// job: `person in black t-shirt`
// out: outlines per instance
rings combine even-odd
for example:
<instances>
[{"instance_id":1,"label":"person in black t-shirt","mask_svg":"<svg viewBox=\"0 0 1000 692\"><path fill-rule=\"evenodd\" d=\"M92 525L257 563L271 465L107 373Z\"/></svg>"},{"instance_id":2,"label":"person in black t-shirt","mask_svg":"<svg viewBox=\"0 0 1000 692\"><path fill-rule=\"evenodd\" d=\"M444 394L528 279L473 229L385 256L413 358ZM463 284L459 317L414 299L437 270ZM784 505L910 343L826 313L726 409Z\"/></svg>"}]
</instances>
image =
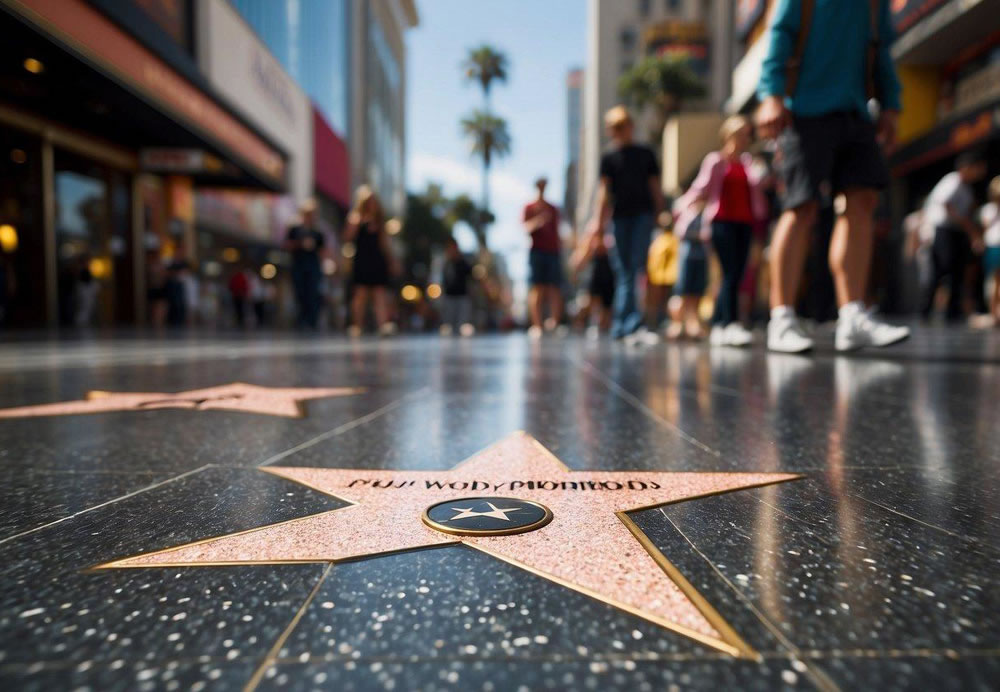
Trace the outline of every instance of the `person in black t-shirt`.
<instances>
[{"instance_id":1,"label":"person in black t-shirt","mask_svg":"<svg viewBox=\"0 0 1000 692\"><path fill-rule=\"evenodd\" d=\"M636 294L636 282L639 274L644 272L652 228L655 220L664 212L663 196L660 187L660 170L654 154L650 148L633 143L633 121L624 106L617 106L606 112L605 123L614 147L602 156L596 214L588 227L591 234L603 233L608 220L612 221L615 244L610 253L616 279L612 329L613 338L628 338L636 343L654 343L659 340L656 334L645 329Z\"/></svg>"},{"instance_id":2,"label":"person in black t-shirt","mask_svg":"<svg viewBox=\"0 0 1000 692\"><path fill-rule=\"evenodd\" d=\"M314 227L316 206L314 200L308 200L301 205L301 222L290 229L286 237L286 248L292 252L292 276L298 311L298 327L313 329L317 329L321 303L320 285L322 278L322 274L320 257L325 245L324 235Z\"/></svg>"},{"instance_id":3,"label":"person in black t-shirt","mask_svg":"<svg viewBox=\"0 0 1000 692\"><path fill-rule=\"evenodd\" d=\"M445 247L445 261L442 274L442 283L443 293L441 305L441 335L448 335L457 330L464 336L469 336L476 332L471 322L471 306L469 294L469 281L472 275L472 268L460 250L454 238L448 237Z\"/></svg>"}]
</instances>

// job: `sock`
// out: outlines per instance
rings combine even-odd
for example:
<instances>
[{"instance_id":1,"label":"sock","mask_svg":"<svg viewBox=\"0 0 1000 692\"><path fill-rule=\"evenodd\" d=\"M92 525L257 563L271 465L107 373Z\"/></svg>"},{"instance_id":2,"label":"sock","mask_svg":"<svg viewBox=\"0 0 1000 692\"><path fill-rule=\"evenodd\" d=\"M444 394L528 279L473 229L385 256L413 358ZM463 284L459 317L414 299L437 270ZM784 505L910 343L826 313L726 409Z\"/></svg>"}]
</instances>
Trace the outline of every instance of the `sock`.
<instances>
[{"instance_id":1,"label":"sock","mask_svg":"<svg viewBox=\"0 0 1000 692\"><path fill-rule=\"evenodd\" d=\"M782 306L777 306L771 309L771 319L779 319L788 316L795 317L795 311L793 307L788 305L780 305Z\"/></svg>"},{"instance_id":2,"label":"sock","mask_svg":"<svg viewBox=\"0 0 1000 692\"><path fill-rule=\"evenodd\" d=\"M848 319L865 310L865 306L861 300L850 302L840 307L838 313L839 318L844 319Z\"/></svg>"}]
</instances>

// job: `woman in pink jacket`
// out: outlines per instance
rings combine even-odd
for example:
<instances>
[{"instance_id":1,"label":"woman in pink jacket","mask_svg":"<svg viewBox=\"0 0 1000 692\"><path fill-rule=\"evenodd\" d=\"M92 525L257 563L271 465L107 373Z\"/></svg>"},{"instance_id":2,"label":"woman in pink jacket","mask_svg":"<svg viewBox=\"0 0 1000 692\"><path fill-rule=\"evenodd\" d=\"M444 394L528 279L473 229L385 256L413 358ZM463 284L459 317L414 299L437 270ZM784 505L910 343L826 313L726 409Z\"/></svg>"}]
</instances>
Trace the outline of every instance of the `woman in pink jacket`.
<instances>
[{"instance_id":1,"label":"woman in pink jacket","mask_svg":"<svg viewBox=\"0 0 1000 692\"><path fill-rule=\"evenodd\" d=\"M767 217L767 204L762 187L761 173L752 163L752 158L747 150L752 142L753 132L749 119L737 115L727 119L720 129L721 149L706 156L698 174L688 191L676 202L675 209L683 212L704 204L703 221L711 224L711 240L722 269L722 279L713 314L710 341L713 345L747 346L752 342L752 334L739 323L739 288L746 264L750 246L752 224Z\"/></svg>"}]
</instances>

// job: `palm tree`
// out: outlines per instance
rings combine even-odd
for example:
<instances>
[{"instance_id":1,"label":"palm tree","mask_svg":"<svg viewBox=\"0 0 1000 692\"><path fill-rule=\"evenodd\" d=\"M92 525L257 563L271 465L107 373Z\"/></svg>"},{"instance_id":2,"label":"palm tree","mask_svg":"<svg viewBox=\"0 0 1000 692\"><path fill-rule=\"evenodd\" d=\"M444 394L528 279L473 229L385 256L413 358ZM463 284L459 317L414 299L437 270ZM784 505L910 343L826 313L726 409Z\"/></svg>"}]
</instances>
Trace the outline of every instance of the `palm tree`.
<instances>
[{"instance_id":1,"label":"palm tree","mask_svg":"<svg viewBox=\"0 0 1000 692\"><path fill-rule=\"evenodd\" d=\"M489 111L489 101L490 89L494 81L499 82L506 82L508 75L508 62L505 54L486 44L470 49L468 54L462 63L462 72L467 80L477 82L483 90L486 107Z\"/></svg>"},{"instance_id":2,"label":"palm tree","mask_svg":"<svg viewBox=\"0 0 1000 692\"><path fill-rule=\"evenodd\" d=\"M643 59L620 76L618 84L618 89L621 96L640 108L650 106L654 108L657 116L653 133L654 141L658 141L668 117L679 109L684 100L703 97L706 92L704 83L691 67L688 58L684 56L650 56Z\"/></svg>"},{"instance_id":3,"label":"palm tree","mask_svg":"<svg viewBox=\"0 0 1000 692\"><path fill-rule=\"evenodd\" d=\"M481 110L477 110L460 121L462 132L468 141L471 155L480 157L483 165L482 188L482 211L489 213L489 197L488 182L489 170L493 159L508 155L512 146L506 120ZM481 244L485 247L485 239L484 222L477 224L477 235Z\"/></svg>"}]
</instances>

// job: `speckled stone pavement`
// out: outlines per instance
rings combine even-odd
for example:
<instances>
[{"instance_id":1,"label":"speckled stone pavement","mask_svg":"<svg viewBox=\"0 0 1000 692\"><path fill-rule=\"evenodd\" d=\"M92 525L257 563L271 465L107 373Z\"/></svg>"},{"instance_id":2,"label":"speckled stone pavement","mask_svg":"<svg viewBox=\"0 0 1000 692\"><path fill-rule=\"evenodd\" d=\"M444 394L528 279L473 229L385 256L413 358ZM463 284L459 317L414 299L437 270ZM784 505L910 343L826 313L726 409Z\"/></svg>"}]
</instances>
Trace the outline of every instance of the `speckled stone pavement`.
<instances>
[{"instance_id":1,"label":"speckled stone pavement","mask_svg":"<svg viewBox=\"0 0 1000 692\"><path fill-rule=\"evenodd\" d=\"M809 357L670 344L637 351L573 338L528 342L523 336L350 342L340 338L146 338L130 333L106 339L0 343L0 407L39 415L0 417L0 689L398 689L996 689L1000 678L1000 476L1000 334L928 328L894 349L842 357L823 349ZM479 480L498 484L502 469L539 485L516 490L553 508L553 523L529 534L462 540L405 522L425 499L399 492L394 511L370 512L362 522L324 524L309 517L338 517L352 502L403 489L372 487L354 497L335 488L347 468L364 481L432 479L505 439L509 447ZM633 504L595 493L576 503L551 495L559 473L597 483L647 479L686 478L682 491ZM194 551L223 550L213 559L114 569L94 567L191 544ZM85 400L91 392L158 392L153 401L75 410L38 408ZM280 414L268 415L266 402L200 396L232 382L276 389ZM635 526L610 541L601 520L560 521L581 506L598 518L606 504L611 521ZM410 535L442 537L435 549L367 550ZM233 535L260 553L227 562L223 553L236 544L206 540ZM261 526L298 526L291 555ZM711 641L722 626L747 647L734 655ZM651 582L641 560L660 555L670 564ZM677 612L702 639L659 620ZM749 481L703 497L722 477ZM532 456L534 440L563 465ZM342 553L309 555L312 546L332 546ZM795 481L764 485L749 480L797 477ZM615 517L616 510L667 503ZM685 581L675 601L663 594ZM612 578L599 569L617 558ZM565 556L584 563L574 574Z\"/></svg>"}]
</instances>

